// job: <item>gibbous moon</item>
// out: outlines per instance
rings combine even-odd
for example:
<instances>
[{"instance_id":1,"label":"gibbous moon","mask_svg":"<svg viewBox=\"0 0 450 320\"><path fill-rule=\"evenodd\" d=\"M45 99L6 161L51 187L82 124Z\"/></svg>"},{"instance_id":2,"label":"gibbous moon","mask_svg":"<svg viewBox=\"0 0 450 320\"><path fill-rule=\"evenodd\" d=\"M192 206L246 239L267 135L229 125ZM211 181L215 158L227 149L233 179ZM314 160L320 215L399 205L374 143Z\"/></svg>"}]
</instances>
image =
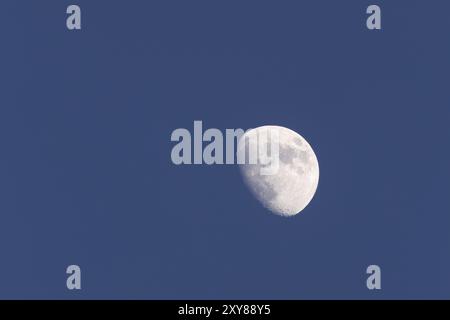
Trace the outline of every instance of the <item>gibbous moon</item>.
<instances>
[{"instance_id":1,"label":"gibbous moon","mask_svg":"<svg viewBox=\"0 0 450 320\"><path fill-rule=\"evenodd\" d=\"M278 164L276 172L271 174L262 174L261 169L267 168L267 164L256 162L240 164L241 173L246 184L253 194L262 204L265 207L275 214L283 216L293 216L299 213L310 203L317 189L319 178L319 167L317 158L312 148L306 140L297 133L287 128L279 126L262 126L248 131L239 139L237 151L245 153L248 159L255 150L249 147L248 139L258 137L254 140L259 150L263 148L269 156L271 151L270 135L276 133L278 138Z\"/></svg>"}]
</instances>

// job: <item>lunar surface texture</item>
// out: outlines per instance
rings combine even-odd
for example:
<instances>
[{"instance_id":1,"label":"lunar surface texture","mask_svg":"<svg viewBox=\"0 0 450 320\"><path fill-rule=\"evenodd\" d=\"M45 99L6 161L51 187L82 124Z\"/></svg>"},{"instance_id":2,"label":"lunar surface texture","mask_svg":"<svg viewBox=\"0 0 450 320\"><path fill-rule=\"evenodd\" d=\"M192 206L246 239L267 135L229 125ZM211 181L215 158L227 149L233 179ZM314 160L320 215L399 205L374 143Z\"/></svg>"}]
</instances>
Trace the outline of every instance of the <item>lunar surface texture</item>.
<instances>
[{"instance_id":1,"label":"lunar surface texture","mask_svg":"<svg viewBox=\"0 0 450 320\"><path fill-rule=\"evenodd\" d=\"M263 126L247 131L239 140L237 152L245 152L247 159L251 153L255 153L255 148L250 148L248 141L253 138L260 151L262 146L267 154L276 150L271 139L276 134L278 142L278 163L277 170L272 174L262 174L261 170L268 166L267 162L257 162L240 164L240 170L246 184L252 193L262 205L275 214L282 216L293 216L304 210L314 196L319 182L319 166L317 158L311 146L301 135L287 128L279 126Z\"/></svg>"}]
</instances>

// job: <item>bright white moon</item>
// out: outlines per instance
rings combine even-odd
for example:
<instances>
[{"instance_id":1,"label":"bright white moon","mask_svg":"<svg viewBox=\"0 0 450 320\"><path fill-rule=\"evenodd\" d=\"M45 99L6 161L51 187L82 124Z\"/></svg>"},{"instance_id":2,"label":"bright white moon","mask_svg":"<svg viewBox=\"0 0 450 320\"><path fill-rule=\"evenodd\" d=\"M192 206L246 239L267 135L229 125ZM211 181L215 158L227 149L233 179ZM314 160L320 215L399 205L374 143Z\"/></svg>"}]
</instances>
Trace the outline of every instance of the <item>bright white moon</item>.
<instances>
[{"instance_id":1,"label":"bright white moon","mask_svg":"<svg viewBox=\"0 0 450 320\"><path fill-rule=\"evenodd\" d=\"M261 164L241 164L240 167L243 178L249 188L256 198L268 209L277 215L286 216L292 216L297 214L303 210L311 201L317 189L319 178L319 167L317 158L312 148L306 140L297 133L287 128L279 126L263 126L248 131L243 135L239 141L238 148L238 153L247 150L247 155L252 152L245 142L245 138L260 136L269 137L275 129L278 133L279 141L279 166L276 174L266 175L262 175L260 169L265 166ZM265 149L270 154L270 144L267 139L258 139L257 145L259 150L262 144L266 144Z\"/></svg>"}]
</instances>

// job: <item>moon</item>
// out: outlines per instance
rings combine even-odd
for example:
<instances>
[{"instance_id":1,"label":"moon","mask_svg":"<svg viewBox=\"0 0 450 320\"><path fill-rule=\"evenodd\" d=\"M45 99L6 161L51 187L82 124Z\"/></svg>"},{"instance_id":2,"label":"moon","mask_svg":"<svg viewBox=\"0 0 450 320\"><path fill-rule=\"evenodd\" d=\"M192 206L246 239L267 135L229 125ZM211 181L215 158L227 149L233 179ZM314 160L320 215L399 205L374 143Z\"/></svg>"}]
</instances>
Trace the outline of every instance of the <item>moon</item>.
<instances>
[{"instance_id":1,"label":"moon","mask_svg":"<svg viewBox=\"0 0 450 320\"><path fill-rule=\"evenodd\" d=\"M293 216L305 209L315 195L319 180L319 166L317 158L310 144L300 135L294 131L280 126L262 126L248 131L239 138L237 150L238 154L243 152L247 157L245 162L239 164L242 176L248 188L261 204L275 214L286 217ZM271 142L270 137L275 137L275 133L278 138L278 167L275 173L263 174L261 169L267 168L268 164L260 161L249 163L252 154L261 154L261 151L256 152L254 148L249 147L249 139L253 138L259 150L265 150L267 155L271 156Z\"/></svg>"}]
</instances>

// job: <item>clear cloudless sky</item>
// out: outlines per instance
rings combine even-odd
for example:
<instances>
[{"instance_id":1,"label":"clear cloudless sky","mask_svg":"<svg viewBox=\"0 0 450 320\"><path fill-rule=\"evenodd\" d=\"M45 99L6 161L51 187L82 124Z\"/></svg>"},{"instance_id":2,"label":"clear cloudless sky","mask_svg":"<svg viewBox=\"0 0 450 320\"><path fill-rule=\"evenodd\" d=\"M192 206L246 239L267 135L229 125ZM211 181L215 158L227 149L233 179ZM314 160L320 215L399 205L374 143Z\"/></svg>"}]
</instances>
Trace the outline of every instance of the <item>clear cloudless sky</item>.
<instances>
[{"instance_id":1,"label":"clear cloudless sky","mask_svg":"<svg viewBox=\"0 0 450 320\"><path fill-rule=\"evenodd\" d=\"M121 299L234 299L337 299L450 298L450 35L449 2L409 0L387 1L344 0L276 1L211 1L1 0L0 11L0 298ZM193 128L193 120L202 120L205 128L250 128L268 124L285 126L303 135L313 147L320 163L320 182L315 198L301 214L287 219L268 213L247 190L236 166L174 166L170 159L170 133L177 128ZM82 31L71 32L66 29L66 7L76 2L82 9ZM66 266L77 263L82 269L82 291L66 290ZM382 31L369 31L366 27L366 8L376 2L382 9ZM366 289L366 267L374 263L382 267L381 292Z\"/></svg>"}]
</instances>

